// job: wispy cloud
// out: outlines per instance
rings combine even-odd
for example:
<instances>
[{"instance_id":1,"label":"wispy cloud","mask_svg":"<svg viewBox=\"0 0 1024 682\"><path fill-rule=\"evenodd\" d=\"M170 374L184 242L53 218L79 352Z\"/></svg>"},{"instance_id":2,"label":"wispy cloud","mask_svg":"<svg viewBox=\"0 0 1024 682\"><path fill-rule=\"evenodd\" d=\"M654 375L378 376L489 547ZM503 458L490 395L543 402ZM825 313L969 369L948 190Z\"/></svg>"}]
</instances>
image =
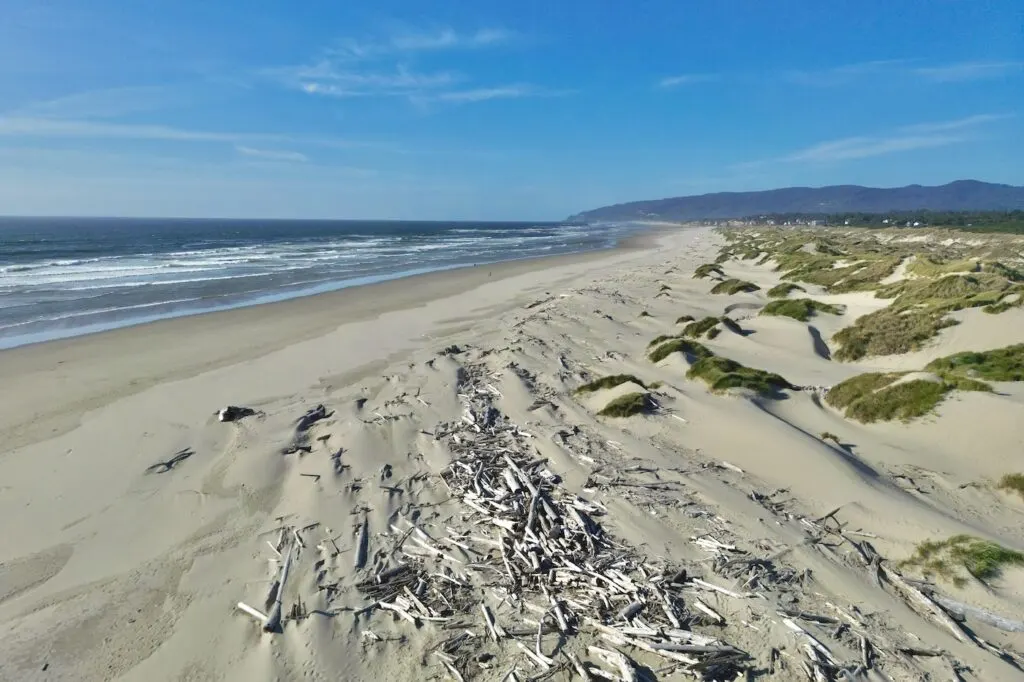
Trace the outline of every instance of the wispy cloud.
<instances>
[{"instance_id":1,"label":"wispy cloud","mask_svg":"<svg viewBox=\"0 0 1024 682\"><path fill-rule=\"evenodd\" d=\"M16 116L33 117L84 119L97 118L115 118L130 114L152 111L178 104L187 97L181 88L170 86L136 86L95 90L76 93L52 99L34 102L19 108L11 113Z\"/></svg>"},{"instance_id":2,"label":"wispy cloud","mask_svg":"<svg viewBox=\"0 0 1024 682\"><path fill-rule=\"evenodd\" d=\"M888 134L853 136L818 143L777 158L736 164L737 168L753 168L775 163L811 163L834 162L868 158L916 150L941 147L966 142L976 138L978 129L986 124L1010 117L1003 114L980 114L948 121L920 123L901 127Z\"/></svg>"},{"instance_id":3,"label":"wispy cloud","mask_svg":"<svg viewBox=\"0 0 1024 682\"><path fill-rule=\"evenodd\" d=\"M474 83L469 75L450 70L413 69L408 65L429 60L428 54L448 51L485 49L508 44L521 38L515 32L502 28L484 28L468 32L446 27L434 27L425 29L400 29L383 38L371 39L344 39L320 53L320 57L311 63L263 70L262 75L276 81L285 87L314 96L333 98L403 98L416 105L432 103L472 103L500 99L564 95L572 91L550 89L532 84L502 84Z\"/></svg>"},{"instance_id":4,"label":"wispy cloud","mask_svg":"<svg viewBox=\"0 0 1024 682\"><path fill-rule=\"evenodd\" d=\"M235 148L238 153L246 156L262 160L286 162L299 162L303 163L308 161L308 157L301 153L293 151L281 150L272 150L256 148L242 145L236 145Z\"/></svg>"},{"instance_id":5,"label":"wispy cloud","mask_svg":"<svg viewBox=\"0 0 1024 682\"><path fill-rule=\"evenodd\" d=\"M797 84L821 87L832 87L847 84L854 80L865 76L903 69L908 65L908 60L872 60L822 69L802 70L790 70L782 73L783 79Z\"/></svg>"},{"instance_id":6,"label":"wispy cloud","mask_svg":"<svg viewBox=\"0 0 1024 682\"><path fill-rule=\"evenodd\" d=\"M717 81L720 77L716 74L709 74L696 73L692 74L684 74L666 77L661 79L658 83L658 87L667 89L687 85Z\"/></svg>"},{"instance_id":7,"label":"wispy cloud","mask_svg":"<svg viewBox=\"0 0 1024 682\"><path fill-rule=\"evenodd\" d=\"M969 61L931 67L924 67L913 69L914 73L929 80L939 82L958 82L996 78L1024 73L1024 61Z\"/></svg>"},{"instance_id":8,"label":"wispy cloud","mask_svg":"<svg viewBox=\"0 0 1024 682\"><path fill-rule=\"evenodd\" d=\"M303 144L340 149L371 146L384 148L388 147L359 141L353 141L336 138L315 137L282 133L248 133L196 130L153 124L133 124L78 120L19 117L0 117L0 137L152 140L152 141L229 143L238 145L281 144Z\"/></svg>"},{"instance_id":9,"label":"wispy cloud","mask_svg":"<svg viewBox=\"0 0 1024 682\"><path fill-rule=\"evenodd\" d=\"M365 60L406 53L448 50L468 50L499 46L511 42L517 37L515 33L502 28L485 28L470 32L461 32L449 27L436 27L429 29L404 29L384 38L358 40L349 38L339 41L337 45L327 50L328 57L353 60Z\"/></svg>"},{"instance_id":10,"label":"wispy cloud","mask_svg":"<svg viewBox=\"0 0 1024 682\"><path fill-rule=\"evenodd\" d=\"M511 99L533 97L555 97L573 94L571 90L550 90L527 84L518 84L502 86L478 88L441 92L429 99L445 102L462 103L478 102L496 99Z\"/></svg>"},{"instance_id":11,"label":"wispy cloud","mask_svg":"<svg viewBox=\"0 0 1024 682\"><path fill-rule=\"evenodd\" d=\"M450 86L462 80L461 75L447 71L420 73L412 71L403 66L399 66L392 72L362 72L342 68L328 61L322 61L313 65L275 71L277 75L285 84L310 94L334 97L408 96L430 90Z\"/></svg>"}]
</instances>

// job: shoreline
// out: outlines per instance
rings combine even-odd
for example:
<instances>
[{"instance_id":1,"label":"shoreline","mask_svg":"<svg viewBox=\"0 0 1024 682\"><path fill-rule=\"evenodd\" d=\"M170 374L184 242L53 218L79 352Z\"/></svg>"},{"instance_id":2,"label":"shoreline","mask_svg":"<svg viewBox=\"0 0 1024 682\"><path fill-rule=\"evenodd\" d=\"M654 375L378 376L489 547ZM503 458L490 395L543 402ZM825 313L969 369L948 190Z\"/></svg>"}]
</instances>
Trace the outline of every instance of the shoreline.
<instances>
[{"instance_id":1,"label":"shoreline","mask_svg":"<svg viewBox=\"0 0 1024 682\"><path fill-rule=\"evenodd\" d=\"M44 421L53 414L69 415L69 406L77 406L76 413L98 408L171 379L178 380L244 362L251 361L302 342L322 337L345 325L369 321L384 314L417 308L482 286L541 271L601 261L656 248L661 235L673 231L651 227L619 241L616 246L597 250L453 268L277 301L163 319L79 335L0 349L0 380L11 395L35 394L32 385L42 381L70 387L75 396L70 401L64 392L47 400L45 405L19 405L0 414L0 433L14 438L14 447L63 433L78 422L64 417L56 428L18 427L19 423ZM215 343L217 336L233 339L222 344ZM110 374L101 368L117 368Z\"/></svg>"}]
</instances>

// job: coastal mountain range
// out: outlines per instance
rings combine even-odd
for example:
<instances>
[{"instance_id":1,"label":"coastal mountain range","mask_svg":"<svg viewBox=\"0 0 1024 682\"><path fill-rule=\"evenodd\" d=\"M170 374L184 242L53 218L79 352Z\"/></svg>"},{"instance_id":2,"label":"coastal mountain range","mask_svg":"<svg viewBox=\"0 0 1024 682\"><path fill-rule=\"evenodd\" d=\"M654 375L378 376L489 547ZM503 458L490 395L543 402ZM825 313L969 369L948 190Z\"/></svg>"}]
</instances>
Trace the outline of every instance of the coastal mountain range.
<instances>
[{"instance_id":1,"label":"coastal mountain range","mask_svg":"<svg viewBox=\"0 0 1024 682\"><path fill-rule=\"evenodd\" d=\"M959 180L940 186L911 185L895 188L875 188L852 185L839 185L816 188L794 187L763 191L727 192L639 201L607 206L585 211L570 217L574 221L655 220L687 221L743 218L756 215L788 213L827 214L852 212L873 213L922 210L943 211L996 211L1024 209L1024 187L969 180Z\"/></svg>"}]
</instances>

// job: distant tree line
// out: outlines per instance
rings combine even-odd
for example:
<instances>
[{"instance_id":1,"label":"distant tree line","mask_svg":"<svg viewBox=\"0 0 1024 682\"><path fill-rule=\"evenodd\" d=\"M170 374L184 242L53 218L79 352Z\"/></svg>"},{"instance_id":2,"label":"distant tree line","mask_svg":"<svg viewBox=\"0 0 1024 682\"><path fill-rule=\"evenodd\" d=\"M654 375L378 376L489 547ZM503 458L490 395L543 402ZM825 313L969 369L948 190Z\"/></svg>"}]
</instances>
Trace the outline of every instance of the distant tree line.
<instances>
[{"instance_id":1,"label":"distant tree line","mask_svg":"<svg viewBox=\"0 0 1024 682\"><path fill-rule=\"evenodd\" d=\"M744 220L758 224L807 224L813 222L822 225L878 228L893 227L945 227L970 231L1024 233L1024 210L1002 211L966 211L962 212L921 210L917 211L897 211L889 213L863 213L859 212L837 213L791 213L763 214L749 217Z\"/></svg>"}]
</instances>

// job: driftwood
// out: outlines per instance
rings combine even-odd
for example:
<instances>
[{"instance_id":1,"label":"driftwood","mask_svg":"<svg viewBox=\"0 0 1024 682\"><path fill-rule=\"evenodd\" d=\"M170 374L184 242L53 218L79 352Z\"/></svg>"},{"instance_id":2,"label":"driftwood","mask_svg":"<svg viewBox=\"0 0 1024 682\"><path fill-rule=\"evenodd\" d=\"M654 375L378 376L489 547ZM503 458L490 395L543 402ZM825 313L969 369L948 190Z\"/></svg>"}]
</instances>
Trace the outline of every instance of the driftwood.
<instances>
[{"instance_id":1,"label":"driftwood","mask_svg":"<svg viewBox=\"0 0 1024 682\"><path fill-rule=\"evenodd\" d=\"M191 448L184 448L167 460L156 463L146 468L146 473L165 473L171 470L178 464L196 454Z\"/></svg>"},{"instance_id":2,"label":"driftwood","mask_svg":"<svg viewBox=\"0 0 1024 682\"><path fill-rule=\"evenodd\" d=\"M274 632L279 630L281 626L283 595L285 588L294 551L294 547L290 546L280 571L274 603L263 625L264 632Z\"/></svg>"}]
</instances>

